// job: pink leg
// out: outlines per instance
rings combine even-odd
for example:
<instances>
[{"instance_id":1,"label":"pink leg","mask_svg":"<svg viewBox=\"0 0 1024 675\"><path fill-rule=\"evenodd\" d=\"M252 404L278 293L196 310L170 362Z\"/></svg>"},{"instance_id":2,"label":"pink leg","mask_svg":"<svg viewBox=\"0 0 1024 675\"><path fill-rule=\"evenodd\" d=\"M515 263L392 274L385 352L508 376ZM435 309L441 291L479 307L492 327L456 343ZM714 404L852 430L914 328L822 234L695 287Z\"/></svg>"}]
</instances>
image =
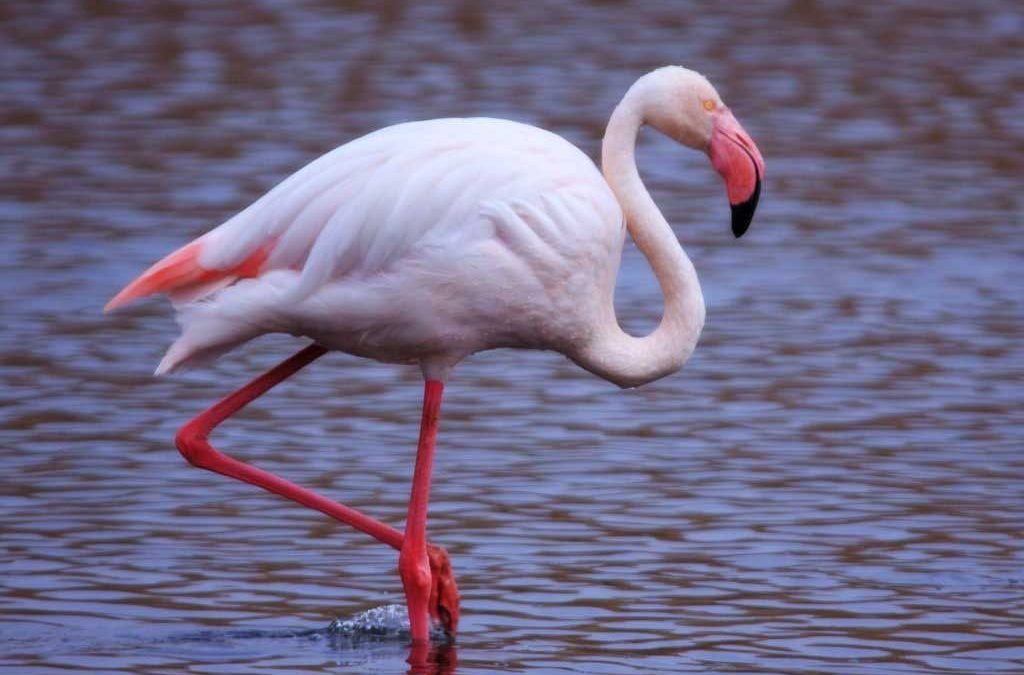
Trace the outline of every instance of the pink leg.
<instances>
[{"instance_id":1,"label":"pink leg","mask_svg":"<svg viewBox=\"0 0 1024 675\"><path fill-rule=\"evenodd\" d=\"M176 444L183 456L193 465L249 483L319 511L366 533L400 552L400 572L406 589L414 638L426 640L429 632L428 614L439 620L450 634L455 635L459 618L459 595L447 552L442 548L426 542L425 526L433 445L443 384L439 382L428 382L415 476L406 535L356 510L333 501L270 473L221 453L209 443L208 437L214 428L253 400L324 354L328 350L316 344L307 347L220 401L184 425L176 435ZM426 593L421 591L425 579ZM410 595L410 587L417 589ZM422 573L424 562L426 573Z\"/></svg>"},{"instance_id":2,"label":"pink leg","mask_svg":"<svg viewBox=\"0 0 1024 675\"><path fill-rule=\"evenodd\" d=\"M426 525L434 450L444 384L437 380L428 380L425 385L423 409L418 447L404 540L400 550L399 569L405 591L409 615L412 641L425 643L429 638L429 624L431 592L436 585L432 577L427 548Z\"/></svg>"},{"instance_id":3,"label":"pink leg","mask_svg":"<svg viewBox=\"0 0 1024 675\"><path fill-rule=\"evenodd\" d=\"M324 354L328 350L315 344L307 347L203 412L182 427L176 436L176 444L183 456L193 465L252 484L321 512L366 533L396 549L401 549L404 537L399 531L356 510L333 501L266 471L237 460L216 450L208 441L208 435L220 423L271 388Z\"/></svg>"}]
</instances>

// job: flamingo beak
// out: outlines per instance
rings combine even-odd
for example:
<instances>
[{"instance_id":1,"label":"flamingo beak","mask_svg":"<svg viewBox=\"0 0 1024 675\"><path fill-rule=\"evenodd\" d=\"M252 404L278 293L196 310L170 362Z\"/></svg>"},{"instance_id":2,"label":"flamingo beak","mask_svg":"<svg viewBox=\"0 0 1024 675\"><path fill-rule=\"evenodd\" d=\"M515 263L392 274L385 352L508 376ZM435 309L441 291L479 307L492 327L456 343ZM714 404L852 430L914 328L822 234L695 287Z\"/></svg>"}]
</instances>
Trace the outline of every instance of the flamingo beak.
<instances>
[{"instance_id":1,"label":"flamingo beak","mask_svg":"<svg viewBox=\"0 0 1024 675\"><path fill-rule=\"evenodd\" d=\"M736 238L742 237L749 226L758 203L765 166L762 156L756 145L730 111L724 106L712 114L712 133L708 151L712 165L724 179L732 213L732 230Z\"/></svg>"}]
</instances>

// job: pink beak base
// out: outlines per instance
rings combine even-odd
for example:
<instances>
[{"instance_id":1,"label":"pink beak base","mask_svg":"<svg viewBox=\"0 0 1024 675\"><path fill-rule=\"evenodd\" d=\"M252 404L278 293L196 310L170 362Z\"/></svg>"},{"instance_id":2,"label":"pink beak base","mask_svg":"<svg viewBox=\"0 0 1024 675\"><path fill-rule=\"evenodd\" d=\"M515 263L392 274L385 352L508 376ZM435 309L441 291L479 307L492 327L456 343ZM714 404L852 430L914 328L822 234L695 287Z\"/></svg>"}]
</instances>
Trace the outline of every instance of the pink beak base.
<instances>
[{"instance_id":1,"label":"pink beak base","mask_svg":"<svg viewBox=\"0 0 1024 675\"><path fill-rule=\"evenodd\" d=\"M749 227L759 199L764 170L764 161L756 145L729 110L723 108L714 114L709 154L712 165L725 181L727 193L732 211L732 231L737 238L743 235Z\"/></svg>"}]
</instances>

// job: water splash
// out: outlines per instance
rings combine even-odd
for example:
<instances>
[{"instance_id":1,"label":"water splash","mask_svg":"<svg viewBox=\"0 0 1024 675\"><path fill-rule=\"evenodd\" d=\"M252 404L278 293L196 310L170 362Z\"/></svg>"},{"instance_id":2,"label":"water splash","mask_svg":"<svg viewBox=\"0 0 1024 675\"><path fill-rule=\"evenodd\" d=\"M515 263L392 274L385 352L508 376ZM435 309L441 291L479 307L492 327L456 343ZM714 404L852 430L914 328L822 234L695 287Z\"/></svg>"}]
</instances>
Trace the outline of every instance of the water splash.
<instances>
[{"instance_id":1,"label":"water splash","mask_svg":"<svg viewBox=\"0 0 1024 675\"><path fill-rule=\"evenodd\" d=\"M390 604L369 609L346 619L339 618L332 621L326 629L328 635L356 640L365 638L382 639L400 638L408 639L410 635L410 625L406 606ZM450 636L437 624L432 624L430 634L431 641L448 641Z\"/></svg>"}]
</instances>

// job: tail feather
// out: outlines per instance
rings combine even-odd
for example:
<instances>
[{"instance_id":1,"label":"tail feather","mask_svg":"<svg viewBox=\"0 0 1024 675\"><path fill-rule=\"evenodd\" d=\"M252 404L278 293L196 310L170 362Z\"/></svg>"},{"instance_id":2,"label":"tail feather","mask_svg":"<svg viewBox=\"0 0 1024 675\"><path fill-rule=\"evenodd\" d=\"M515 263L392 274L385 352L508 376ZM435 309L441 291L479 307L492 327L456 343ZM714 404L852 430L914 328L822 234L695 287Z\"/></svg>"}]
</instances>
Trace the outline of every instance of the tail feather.
<instances>
[{"instance_id":1,"label":"tail feather","mask_svg":"<svg viewBox=\"0 0 1024 675\"><path fill-rule=\"evenodd\" d=\"M177 320L181 327L181 334L169 348L156 370L157 376L206 364L246 342L268 332L288 332L288 324L280 322L287 290L296 280L299 273L285 270L271 271L257 279L242 280L210 298L177 307Z\"/></svg>"},{"instance_id":2,"label":"tail feather","mask_svg":"<svg viewBox=\"0 0 1024 675\"><path fill-rule=\"evenodd\" d=\"M246 319L259 320L259 315L241 318L230 311L222 312L217 309L217 300L189 305L178 310L177 318L183 332L170 346L154 372L157 376L180 371L207 364L263 332L261 324L251 322Z\"/></svg>"},{"instance_id":3,"label":"tail feather","mask_svg":"<svg viewBox=\"0 0 1024 675\"><path fill-rule=\"evenodd\" d=\"M224 354L252 338L247 336L236 339L212 345L193 344L193 342L182 337L175 341L164 355L153 374L157 376L188 370L211 363Z\"/></svg>"}]
</instances>

